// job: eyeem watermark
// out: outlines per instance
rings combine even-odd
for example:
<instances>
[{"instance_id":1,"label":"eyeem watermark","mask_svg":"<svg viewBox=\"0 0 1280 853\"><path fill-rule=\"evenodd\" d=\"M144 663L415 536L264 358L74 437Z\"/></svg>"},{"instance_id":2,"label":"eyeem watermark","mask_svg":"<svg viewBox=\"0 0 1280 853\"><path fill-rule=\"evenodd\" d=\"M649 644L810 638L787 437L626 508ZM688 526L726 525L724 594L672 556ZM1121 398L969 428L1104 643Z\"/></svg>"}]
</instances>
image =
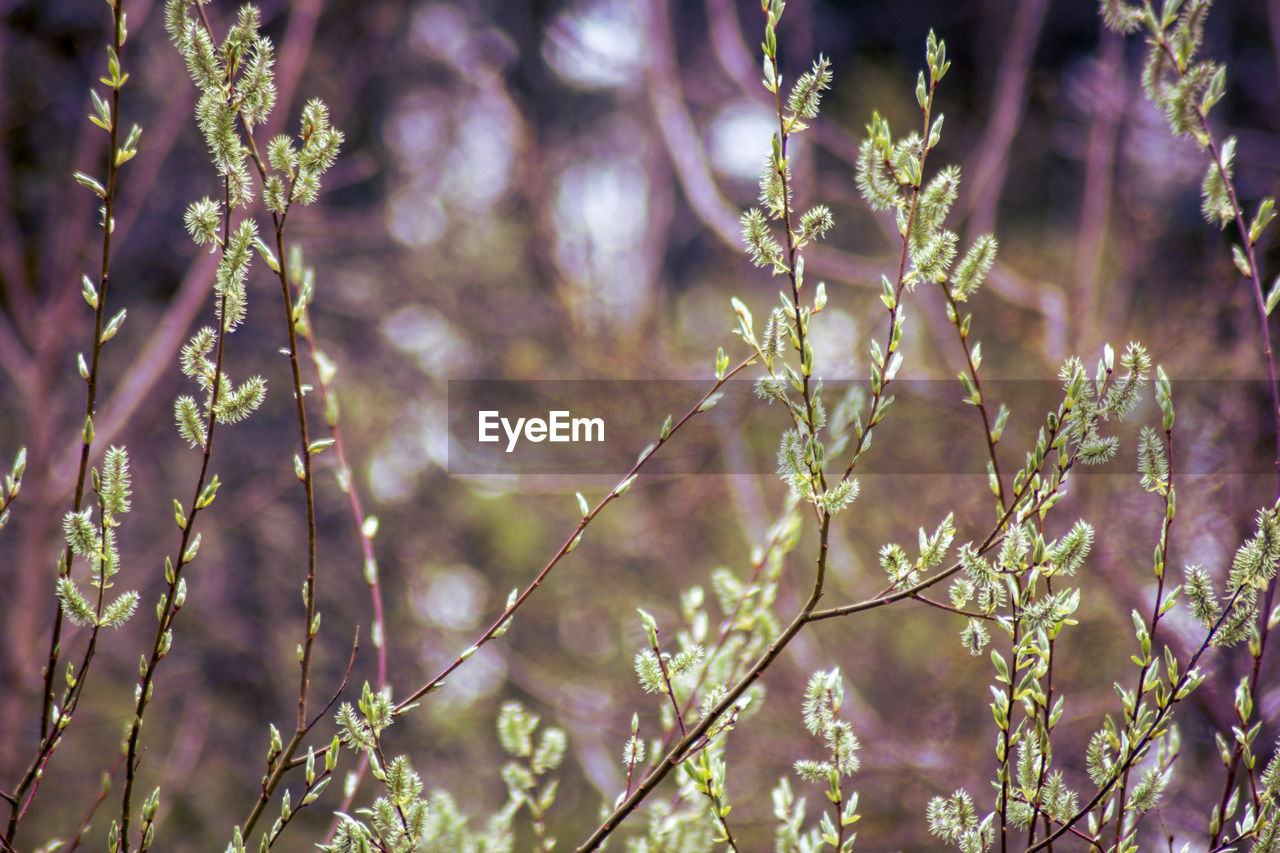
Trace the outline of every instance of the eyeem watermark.
<instances>
[{"instance_id":1,"label":"eyeem watermark","mask_svg":"<svg viewBox=\"0 0 1280 853\"><path fill-rule=\"evenodd\" d=\"M573 417L568 410L555 410L548 412L547 418L518 418L513 422L495 410L483 410L478 413L478 442L500 442L499 426L507 438L506 453L512 453L521 437L533 443L548 441L554 443L604 442L605 424L603 418Z\"/></svg>"},{"instance_id":2,"label":"eyeem watermark","mask_svg":"<svg viewBox=\"0 0 1280 853\"><path fill-rule=\"evenodd\" d=\"M449 473L464 476L511 475L624 475L648 446L659 439L666 415L677 421L708 391L706 380L468 380L448 382L447 431ZM955 380L898 379L894 383L895 402L872 452L858 462L858 476L986 476L990 458L982 424ZM1265 380L1183 380L1173 382L1181 440L1174 445L1173 470L1179 475L1263 474L1275 471L1267 437L1259 425L1268 421L1269 394ZM645 465L646 476L727 475L776 476L779 436L793 425L785 410L761 404L751 379L726 382L719 402L684 423L678 438ZM1064 391L1059 381L983 379L983 395L1019 413L1055 412ZM869 381L827 379L824 396L832 416L821 437L827 448L854 428L837 422L837 411L866 419L872 394ZM1140 426L1160 422L1149 388L1133 414L1113 426L1121 451L1110 462L1074 473L1132 476ZM1012 417L997 448L1002 466L1019 463L1035 442L1044 414ZM1228 443L1205 444L1201 436L1231 436Z\"/></svg>"}]
</instances>

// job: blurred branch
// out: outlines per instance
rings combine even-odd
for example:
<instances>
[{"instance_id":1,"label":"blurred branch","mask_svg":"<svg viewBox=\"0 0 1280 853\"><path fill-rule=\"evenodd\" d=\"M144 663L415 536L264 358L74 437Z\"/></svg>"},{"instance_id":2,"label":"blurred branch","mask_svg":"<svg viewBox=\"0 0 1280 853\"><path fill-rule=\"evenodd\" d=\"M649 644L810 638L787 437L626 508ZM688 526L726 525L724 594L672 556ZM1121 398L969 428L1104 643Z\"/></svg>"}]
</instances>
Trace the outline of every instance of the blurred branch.
<instances>
[{"instance_id":1,"label":"blurred branch","mask_svg":"<svg viewBox=\"0 0 1280 853\"><path fill-rule=\"evenodd\" d=\"M1045 329L1044 354L1052 362L1056 363L1065 356L1067 336L1066 321L1068 311L1067 300L1060 286L1045 280L1034 280L998 261L993 267L987 279L988 287L1010 303L1039 313Z\"/></svg>"},{"instance_id":2,"label":"blurred branch","mask_svg":"<svg viewBox=\"0 0 1280 853\"><path fill-rule=\"evenodd\" d=\"M1027 98L1027 77L1047 11L1048 0L1022 0L1019 4L1007 37L1003 41L1004 53L999 65L991 98L992 107L985 131L973 148L978 153L966 170L970 190L967 212L972 235L993 231L996 209L1008 168L1010 150L1024 115Z\"/></svg>"},{"instance_id":3,"label":"blurred branch","mask_svg":"<svg viewBox=\"0 0 1280 853\"><path fill-rule=\"evenodd\" d=\"M746 93L754 97L759 95L758 77L759 69L753 60L741 27L734 0L706 0L706 8L713 51L720 65L730 79Z\"/></svg>"},{"instance_id":4,"label":"blurred branch","mask_svg":"<svg viewBox=\"0 0 1280 853\"><path fill-rule=\"evenodd\" d=\"M208 736L211 713L210 702L184 695L181 713L160 770L161 782L157 785L163 790L187 790L191 777L197 773ZM157 829L169 818L174 817L172 809L166 809L159 813L157 820ZM121 760L119 756L109 772L113 775Z\"/></svg>"},{"instance_id":5,"label":"blurred branch","mask_svg":"<svg viewBox=\"0 0 1280 853\"><path fill-rule=\"evenodd\" d=\"M714 181L703 145L689 113L680 82L672 34L669 27L666 0L643 0L642 6L651 60L648 67L649 99L651 108L689 204L699 218L723 240L734 247L741 247L738 210L724 199Z\"/></svg>"},{"instance_id":6,"label":"blurred branch","mask_svg":"<svg viewBox=\"0 0 1280 853\"><path fill-rule=\"evenodd\" d=\"M0 361L25 398L31 391L33 365L18 337L14 328L3 315L0 315ZM6 238L0 237L0 245L4 244Z\"/></svg>"},{"instance_id":7,"label":"blurred branch","mask_svg":"<svg viewBox=\"0 0 1280 853\"><path fill-rule=\"evenodd\" d=\"M282 108L277 114L286 115L311 52L322 0L292 0L287 28L281 40L276 67L275 77L277 92L277 102ZM263 137L268 139L271 135L264 132Z\"/></svg>"},{"instance_id":8,"label":"blurred branch","mask_svg":"<svg viewBox=\"0 0 1280 853\"><path fill-rule=\"evenodd\" d=\"M1126 80L1122 72L1123 40L1119 35L1106 31L1100 20L1102 57L1093 67L1091 91L1100 96L1090 99L1094 107L1086 154L1086 171L1075 248L1073 336L1078 339L1089 330L1094 330L1094 336L1107 337L1107 330L1098 323L1099 313L1098 272L1109 224L1115 162L1123 104L1126 100ZM1083 341L1084 346L1091 346L1096 340Z\"/></svg>"},{"instance_id":9,"label":"blurred branch","mask_svg":"<svg viewBox=\"0 0 1280 853\"><path fill-rule=\"evenodd\" d=\"M1277 76L1280 76L1280 0L1271 0L1268 4L1268 18L1270 26L1271 41L1273 46L1273 57L1276 62L1276 66Z\"/></svg>"},{"instance_id":10,"label":"blurred branch","mask_svg":"<svg viewBox=\"0 0 1280 853\"><path fill-rule=\"evenodd\" d=\"M735 249L742 249L738 210L722 196L714 180L702 141L690 115L680 81L673 37L669 27L667 3L663 0L643 0L644 16L652 60L648 68L650 104L686 198L696 215L724 242ZM878 281L884 265L878 261L822 245L815 245L808 250L806 258L810 270L850 282L869 285ZM707 0L711 5L724 0Z\"/></svg>"},{"instance_id":11,"label":"blurred branch","mask_svg":"<svg viewBox=\"0 0 1280 853\"><path fill-rule=\"evenodd\" d=\"M12 204L9 174L9 161L7 157L0 157L0 294L10 302L11 315L18 317L32 317L30 295L27 291L28 281L24 271L20 247L24 244ZM24 391L24 397L30 390L32 366L15 328L0 314L0 361L18 386ZM7 55L7 31L0 27L0 78L3 78ZM0 127L9 127L4 108L6 100L0 98Z\"/></svg>"},{"instance_id":12,"label":"blurred branch","mask_svg":"<svg viewBox=\"0 0 1280 853\"><path fill-rule=\"evenodd\" d=\"M149 119L140 157L135 160L138 166L130 181L130 191L123 200L121 212L116 216L116 232L120 241L126 242L140 213L153 194L162 169L190 117L194 99L188 88L172 86L162 105Z\"/></svg>"}]
</instances>

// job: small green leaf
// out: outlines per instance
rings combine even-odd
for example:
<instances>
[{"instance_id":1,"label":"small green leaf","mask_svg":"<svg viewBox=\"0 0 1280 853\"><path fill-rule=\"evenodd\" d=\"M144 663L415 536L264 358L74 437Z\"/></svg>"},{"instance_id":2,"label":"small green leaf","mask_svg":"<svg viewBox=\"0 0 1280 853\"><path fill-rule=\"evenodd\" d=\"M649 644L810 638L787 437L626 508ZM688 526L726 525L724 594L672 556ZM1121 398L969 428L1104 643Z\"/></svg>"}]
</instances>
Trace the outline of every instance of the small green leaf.
<instances>
[{"instance_id":1,"label":"small green leaf","mask_svg":"<svg viewBox=\"0 0 1280 853\"><path fill-rule=\"evenodd\" d=\"M104 130L110 132L112 123L110 105L91 87L90 92L94 105L95 113L89 116L90 121Z\"/></svg>"},{"instance_id":2,"label":"small green leaf","mask_svg":"<svg viewBox=\"0 0 1280 853\"><path fill-rule=\"evenodd\" d=\"M935 147L940 141L942 129L945 117L944 115L939 115L934 121L930 130L927 146L931 149Z\"/></svg>"},{"instance_id":3,"label":"small green leaf","mask_svg":"<svg viewBox=\"0 0 1280 853\"><path fill-rule=\"evenodd\" d=\"M1268 316L1272 313L1277 304L1280 303L1280 276L1278 276L1272 285L1266 297L1265 304L1266 312Z\"/></svg>"},{"instance_id":4,"label":"small green leaf","mask_svg":"<svg viewBox=\"0 0 1280 853\"><path fill-rule=\"evenodd\" d=\"M315 350L313 357L321 385L328 386L336 374L337 368L333 361L321 350Z\"/></svg>"},{"instance_id":5,"label":"small green leaf","mask_svg":"<svg viewBox=\"0 0 1280 853\"><path fill-rule=\"evenodd\" d=\"M614 490L614 494L619 497L627 493L635 482L639 474L633 474L620 483Z\"/></svg>"},{"instance_id":6,"label":"small green leaf","mask_svg":"<svg viewBox=\"0 0 1280 853\"><path fill-rule=\"evenodd\" d=\"M260 237L255 237L253 243L254 247L267 265L274 273L280 273L281 269L279 262L274 253ZM295 312L295 320L297 318Z\"/></svg>"},{"instance_id":7,"label":"small green leaf","mask_svg":"<svg viewBox=\"0 0 1280 853\"><path fill-rule=\"evenodd\" d=\"M300 806L308 805L317 799L328 785L332 778L330 775L320 780L318 784L305 795Z\"/></svg>"},{"instance_id":8,"label":"small green leaf","mask_svg":"<svg viewBox=\"0 0 1280 853\"><path fill-rule=\"evenodd\" d=\"M1219 65L1202 93L1200 107L1201 111L1207 114L1221 99L1225 92L1225 80L1226 70L1225 66Z\"/></svg>"},{"instance_id":9,"label":"small green leaf","mask_svg":"<svg viewBox=\"0 0 1280 853\"><path fill-rule=\"evenodd\" d=\"M881 301L885 304L886 308L892 311L896 308L897 300L894 286L887 276L882 275L882 286Z\"/></svg>"},{"instance_id":10,"label":"small green leaf","mask_svg":"<svg viewBox=\"0 0 1280 853\"><path fill-rule=\"evenodd\" d=\"M739 317L740 326L748 339L751 339L753 335L753 319L750 311L745 304L735 297L731 297L731 304L735 311Z\"/></svg>"},{"instance_id":11,"label":"small green leaf","mask_svg":"<svg viewBox=\"0 0 1280 853\"><path fill-rule=\"evenodd\" d=\"M213 501L220 486L220 480L216 473L212 480L203 490L196 504L196 509L201 509L210 505Z\"/></svg>"},{"instance_id":12,"label":"small green leaf","mask_svg":"<svg viewBox=\"0 0 1280 853\"><path fill-rule=\"evenodd\" d=\"M27 459L27 451L24 445L19 451L15 458L11 475L15 482L20 481L25 471ZM10 497L17 495L17 489L10 489Z\"/></svg>"},{"instance_id":13,"label":"small green leaf","mask_svg":"<svg viewBox=\"0 0 1280 853\"><path fill-rule=\"evenodd\" d=\"M651 614L641 608L636 608L641 618L644 628L649 640L650 645L655 647L658 645L657 636L658 627L655 620Z\"/></svg>"},{"instance_id":14,"label":"small green leaf","mask_svg":"<svg viewBox=\"0 0 1280 853\"><path fill-rule=\"evenodd\" d=\"M1256 244L1262 232L1275 216L1274 208L1275 204L1274 198L1267 197L1260 204L1259 211L1250 227L1249 234L1249 241L1251 245Z\"/></svg>"},{"instance_id":15,"label":"small green leaf","mask_svg":"<svg viewBox=\"0 0 1280 853\"><path fill-rule=\"evenodd\" d=\"M1009 684L1009 674L1007 662L997 650L992 650L991 655L991 659L996 669L998 680L1005 684Z\"/></svg>"},{"instance_id":16,"label":"small green leaf","mask_svg":"<svg viewBox=\"0 0 1280 853\"><path fill-rule=\"evenodd\" d=\"M117 314L113 316L104 329L100 339L100 343L105 343L115 336L125 321L127 313L127 309L121 309Z\"/></svg>"},{"instance_id":17,"label":"small green leaf","mask_svg":"<svg viewBox=\"0 0 1280 853\"><path fill-rule=\"evenodd\" d=\"M1252 267L1244 250L1239 245L1232 245L1232 255L1235 265L1244 277L1252 277L1253 274Z\"/></svg>"},{"instance_id":18,"label":"small green leaf","mask_svg":"<svg viewBox=\"0 0 1280 853\"><path fill-rule=\"evenodd\" d=\"M106 198L106 191L102 184L92 177L82 172L77 171L72 175L76 182L92 191L101 198Z\"/></svg>"}]
</instances>

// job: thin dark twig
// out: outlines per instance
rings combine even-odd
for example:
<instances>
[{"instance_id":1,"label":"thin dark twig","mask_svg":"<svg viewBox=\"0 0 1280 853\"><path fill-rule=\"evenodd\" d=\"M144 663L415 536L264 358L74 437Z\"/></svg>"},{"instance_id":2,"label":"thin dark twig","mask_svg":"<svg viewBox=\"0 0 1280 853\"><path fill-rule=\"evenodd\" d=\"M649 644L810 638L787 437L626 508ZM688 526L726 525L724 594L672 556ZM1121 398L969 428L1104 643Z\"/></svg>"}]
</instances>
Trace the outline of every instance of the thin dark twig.
<instances>
[{"instance_id":1,"label":"thin dark twig","mask_svg":"<svg viewBox=\"0 0 1280 853\"><path fill-rule=\"evenodd\" d=\"M804 607L739 681L726 694L688 733L668 751L664 757L641 781L634 790L606 819L578 849L579 853L594 850L617 828L686 756L722 715L726 713L758 679L809 621L821 595L821 584L825 577L827 549L821 547L817 560L815 585ZM820 533L823 543L829 531L829 514Z\"/></svg>"},{"instance_id":2,"label":"thin dark twig","mask_svg":"<svg viewBox=\"0 0 1280 853\"><path fill-rule=\"evenodd\" d=\"M308 732L324 718L346 689L353 669L359 646L359 631L357 627L348 664L340 684L334 691L325 705L306 726Z\"/></svg>"},{"instance_id":3,"label":"thin dark twig","mask_svg":"<svg viewBox=\"0 0 1280 853\"><path fill-rule=\"evenodd\" d=\"M887 371L895 353L892 342L899 323L903 294L906 287L907 267L912 229L919 213L921 185L918 180L912 187L899 253L897 275L894 287L894 301L889 310L889 324L885 345L881 350L881 362L878 368L883 380L873 394L866 422L860 429L847 466L841 478L842 482L849 479L868 445L872 431L882 417L887 398L885 392L893 378ZM928 140L930 136L931 113L937 82L932 73L926 100L920 107L923 120L923 139ZM931 149L926 142L920 154L918 175L923 176L925 164Z\"/></svg>"},{"instance_id":4,"label":"thin dark twig","mask_svg":"<svg viewBox=\"0 0 1280 853\"><path fill-rule=\"evenodd\" d=\"M802 610L748 671L707 714L672 747L661 761L649 771L638 785L579 848L579 852L594 850L618 827L707 734L720 718L730 710L804 626L823 595L829 549L829 538L832 513L816 498L812 501L818 509L819 525L813 587ZM780 174L782 223L786 238L787 265L796 335L796 348L804 361L806 350L805 326L807 321L800 304L800 281L797 274L798 247L791 225L791 202L785 166L789 136L779 86L774 86L774 97L778 123L777 143L779 155L773 166ZM800 388L809 434L816 434L815 406L810 381L811 367L807 364L802 370ZM821 495L828 490L821 460L809 466L810 478L815 495ZM664 6L651 5L649 13L665 26L667 12ZM767 56L766 61L772 63L775 81L780 78L776 56Z\"/></svg>"},{"instance_id":5,"label":"thin dark twig","mask_svg":"<svg viewBox=\"0 0 1280 853\"><path fill-rule=\"evenodd\" d=\"M973 401L980 414L984 431L984 436L992 469L997 499L1002 513L1006 506L1006 493L996 446L1000 439L992 433L992 421L988 411L978 372L978 365L975 361L973 349L970 344L967 325L960 312L960 304L952 294L946 281L941 287L949 309L948 313L964 353L969 378L977 395L977 400Z\"/></svg>"},{"instance_id":6,"label":"thin dark twig","mask_svg":"<svg viewBox=\"0 0 1280 853\"><path fill-rule=\"evenodd\" d=\"M1005 692L1005 718L999 734L999 780L998 807L1000 850L1004 853L1008 848L1008 811L1011 775L1010 770L1010 748L1013 725L1011 719L1016 700L1017 679L1011 676L1007 680ZM1014 672L1016 673L1019 650L1022 639L1022 597L1024 593L1023 579L1022 575L1015 575L1010 593L1011 651Z\"/></svg>"},{"instance_id":7,"label":"thin dark twig","mask_svg":"<svg viewBox=\"0 0 1280 853\"><path fill-rule=\"evenodd\" d=\"M892 584L870 598L858 602L815 611L810 618L810 622L834 618L874 609L915 596L960 572L963 566L958 561L947 568L906 588L896 590ZM994 547L1000 535L1024 499L1029 497L1033 478L1029 476L1024 479L1022 487L1012 497L1010 504L981 543L973 549L975 554L982 555ZM1047 432L1050 445L1065 422L1065 416L1071 410L1064 406L1060 409ZM1046 501L1051 495L1042 495L1026 511L1031 512ZM1063 478L1074 464L1073 459L1063 471Z\"/></svg>"},{"instance_id":8,"label":"thin dark twig","mask_svg":"<svg viewBox=\"0 0 1280 853\"><path fill-rule=\"evenodd\" d=\"M331 368L321 361L326 359L318 346L310 317L304 313L301 334L308 347L313 366L337 460L340 488L347 496L348 504L361 544L364 578L369 590L373 613L371 633L376 655L376 689L380 691L387 685L387 636L378 566L371 536L366 530L366 517L352 470L341 426L336 393L331 384ZM337 812L344 813L349 811L369 765L368 755L362 752L355 771L354 783L345 784L343 798ZM331 839L341 820L336 812L325 838Z\"/></svg>"},{"instance_id":9,"label":"thin dark twig","mask_svg":"<svg viewBox=\"0 0 1280 853\"><path fill-rule=\"evenodd\" d=\"M88 373L84 419L81 432L81 443L72 512L79 512L83 505L90 457L94 441L93 419L96 409L112 250L113 220L121 162L117 160L120 119L120 86L113 85L109 96L110 114L105 183L102 187L102 238L94 317L94 334ZM3 837L6 843L11 843L16 835L19 821L34 795L39 782L39 775L61 738L62 729L56 726L69 711L65 708L55 718L53 681L58 672L64 620L60 600L55 600L53 620L41 694L40 740L37 752L14 793L14 801ZM124 39L124 0L117 0L112 7L112 46L116 59L120 62ZM69 577L73 556L69 542L64 550L58 571L60 577ZM83 667L78 675L82 682L87 678L88 672ZM93 660L92 642L85 662Z\"/></svg>"},{"instance_id":10,"label":"thin dark twig","mask_svg":"<svg viewBox=\"0 0 1280 853\"><path fill-rule=\"evenodd\" d=\"M653 444L641 455L616 488L607 495L579 521L578 525L544 567L514 601L504 609L474 643L451 663L397 704L395 713L401 713L423 696L440 686L441 682L477 650L492 639L541 584L560 561L575 548L583 532L602 510L620 496L620 488L625 484L628 488L631 480L639 474L647 462L691 419L703 410L704 405L727 381L754 362L755 355L748 357L727 372L672 426L668 434Z\"/></svg>"},{"instance_id":11,"label":"thin dark twig","mask_svg":"<svg viewBox=\"0 0 1280 853\"><path fill-rule=\"evenodd\" d=\"M664 658L660 647L656 641L650 646L660 667L666 694L671 704L676 721L683 737L687 734L681 706L675 695L667 662Z\"/></svg>"},{"instance_id":12,"label":"thin dark twig","mask_svg":"<svg viewBox=\"0 0 1280 853\"><path fill-rule=\"evenodd\" d=\"M1249 270L1245 277L1251 283L1267 372L1274 434L1274 465L1278 480L1276 495L1280 500L1280 393L1269 326L1265 295L1255 246L1235 186L1228 173L1221 146L1208 121L1208 114L1203 104L1196 102L1195 109L1202 137L1201 144L1210 153L1211 163L1226 188L1232 218L1238 230ZM1261 666L1271 628L1269 616L1274 599L1275 581L1268 584L1259 618L1259 637L1246 689L1251 699L1256 695ZM1244 751L1243 745L1237 743L1228 764L1226 781L1218 813L1223 814L1230 796ZM1181 78L1185 73L1162 28L1155 34L1155 48L1165 52ZM1211 835L1210 846L1215 846L1220 841L1223 826Z\"/></svg>"},{"instance_id":13,"label":"thin dark twig","mask_svg":"<svg viewBox=\"0 0 1280 853\"><path fill-rule=\"evenodd\" d=\"M448 665L395 706L395 714L405 713L421 697L443 686L445 678L459 667L481 647L495 638L565 556L574 549L585 529L603 510L626 490L645 466L668 441L693 417L704 410L704 404L727 382L755 361L754 355L748 357L726 372L671 428L667 435L646 449L627 473L618 486L584 516L554 555L516 599L502 611L472 645L462 652ZM280 770L298 766L299 762L281 762ZM316 750L316 756L325 755L331 747L326 746Z\"/></svg>"},{"instance_id":14,"label":"thin dark twig","mask_svg":"<svg viewBox=\"0 0 1280 853\"><path fill-rule=\"evenodd\" d=\"M150 700L157 666L164 655L165 639L181 605L176 600L188 556L194 523L202 508L200 501L205 485L213 449L222 380L226 337L227 296L225 290L220 299L218 315L220 331L217 337L214 372L210 389L210 399L201 464L189 508L186 514L176 560L172 562L173 570L162 603L161 614L147 661L138 685L134 717L130 725L125 751L125 785L122 795L119 825L121 853L129 853L129 827L133 788L137 766L137 753L143 716ZM229 184L224 178L224 206L222 246L224 250L229 241L231 214Z\"/></svg>"},{"instance_id":15,"label":"thin dark twig","mask_svg":"<svg viewBox=\"0 0 1280 853\"><path fill-rule=\"evenodd\" d=\"M769 561L771 553L779 544L782 531L781 521L774 526L773 532L759 559L753 562L751 572L732 608L722 621L715 641L705 656L705 662L681 709L686 715L697 700L698 693L709 674L712 662L724 645L733 630L742 607L748 598L755 594L754 587L765 564ZM664 750L670 745L674 730L668 730L664 735L662 746ZM736 677L737 663L729 678ZM792 511L792 505L788 505L787 514ZM626 793L630 792L629 779Z\"/></svg>"},{"instance_id":16,"label":"thin dark twig","mask_svg":"<svg viewBox=\"0 0 1280 853\"><path fill-rule=\"evenodd\" d=\"M957 607L929 598L921 594L911 595L912 599L941 610L966 617L967 618L993 621L997 618L993 615L974 611L970 611Z\"/></svg>"},{"instance_id":17,"label":"thin dark twig","mask_svg":"<svg viewBox=\"0 0 1280 853\"><path fill-rule=\"evenodd\" d=\"M298 319L294 315L293 296L284 238L285 224L292 204L295 173L290 178L285 197L289 200L282 211L271 211L277 261L276 272L280 285L288 336L288 350L300 439L299 459L305 500L308 543L306 576L304 588L305 621L300 664L297 710L294 731L271 771L258 798L241 828L245 836L250 834L290 765L290 761L314 723L308 723L307 715L313 647L318 628L316 605L317 575L317 539L314 482L311 460L312 455L298 345ZM237 107L249 155L265 187L268 172L253 133L253 125ZM196 6L201 24L212 36L212 29L202 6Z\"/></svg>"},{"instance_id":18,"label":"thin dark twig","mask_svg":"<svg viewBox=\"0 0 1280 853\"><path fill-rule=\"evenodd\" d=\"M113 763L111 767L104 775L104 783L101 787L99 792L81 820L74 837L68 849L68 853L74 853L89 828L90 822L97 809L109 794L108 782L118 771L124 760L124 756L122 752Z\"/></svg>"}]
</instances>

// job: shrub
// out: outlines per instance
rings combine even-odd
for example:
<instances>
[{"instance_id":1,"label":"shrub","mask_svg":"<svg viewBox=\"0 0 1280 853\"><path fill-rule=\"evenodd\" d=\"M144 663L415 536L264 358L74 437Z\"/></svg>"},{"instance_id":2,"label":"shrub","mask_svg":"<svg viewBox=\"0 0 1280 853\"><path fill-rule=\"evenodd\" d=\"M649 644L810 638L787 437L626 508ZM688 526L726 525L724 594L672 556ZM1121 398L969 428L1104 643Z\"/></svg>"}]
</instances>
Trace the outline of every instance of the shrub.
<instances>
[{"instance_id":1,"label":"shrub","mask_svg":"<svg viewBox=\"0 0 1280 853\"><path fill-rule=\"evenodd\" d=\"M938 97L951 65L945 42L929 31L914 91L918 126L904 134L875 112L855 156L857 189L895 242L894 259L879 278L879 332L867 335L864 382L832 382L821 353L845 346L835 306L860 295L829 287L805 266L831 266L820 245L840 232L832 206L802 197L800 141L817 121L837 71L822 54L791 84L779 56L784 0L763 2L762 80L776 122L754 205L738 221L749 260L782 285L775 305L743 287L730 303L735 327L687 408L653 424L653 439L594 502L577 491L576 521L542 568L516 585L484 630L421 679L394 647L420 641L388 632L384 606L412 584L384 585L375 553L380 520L364 510L338 403L335 361L323 350L312 313L318 278L293 230L346 143L321 99L307 100L291 133L265 134L276 100L276 48L253 5L219 24L202 2L167 1L164 24L196 87L195 114L212 169L181 217L189 236L212 255L205 272L213 317L174 352L187 385L171 405L175 427L192 460L180 466L102 440L110 345L125 340L113 233L143 131L124 128L131 90L125 0L114 0L105 75L91 92L91 122L108 136L106 165L74 179L100 206L98 272L78 284L93 317L92 345L76 359L85 397L53 591L56 595L36 700L22 711L25 759L3 796L9 810L3 846L14 850L29 808L40 801L61 844L104 843L112 853L152 847L171 791L146 751L183 740L153 723L166 690L167 658L183 656L184 617L202 563L253 567L225 573L261 620L288 622L296 637L291 721L268 724L260 782L241 786L237 810L203 833L233 851L286 843L337 851L553 849L558 838L595 850L616 834L634 851L717 849L847 850L899 832L857 793L863 760L888 775L912 772L911 749L952 748L961 760L928 778L928 794L909 806L918 827L961 851L1071 849L1275 849L1280 766L1268 739L1267 640L1280 614L1272 598L1280 550L1280 503L1262 506L1228 564L1166 568L1209 523L1178 514L1178 489L1195 493L1198 481L1179 469L1175 386L1151 349L1137 343L1061 360L1047 412L986 376L979 329L999 345L999 329L978 312L1000 248L991 232L963 239L951 223L966 189L958 166L937 166L944 125ZM594 605L583 576L567 577L569 556L646 488L666 488L641 474L734 399L748 378L760 411L778 412L776 517L749 533L759 544L742 569L681 566L678 604L659 607L639 581L584 617L628 625L632 675L652 704L606 711L631 721L627 732L583 726L588 739L609 732L616 789L577 778L590 764L569 718L548 724L524 702L508 700L495 710L498 760L461 727L454 732L466 773L423 771L434 756L400 731L511 635L534 645L546 626L520 633L553 588L563 608ZM1169 1L1162 8L1103 2L1106 26L1147 35L1143 85L1175 136L1188 136L1203 155L1202 214L1230 233L1230 255L1255 304L1280 476L1280 416L1268 324L1280 287L1262 282L1271 198L1246 211L1234 181L1237 141L1218 132L1209 114L1227 92L1225 67L1200 57L1209 3ZM941 402L904 415L912 316L929 304L959 365L959 388L987 473L913 502L867 468L881 447L900 449L915 419L949 421ZM917 696L930 666L961 670L951 722L939 732L861 732L847 693L878 666L902 669ZM249 458L260 435L301 484L296 496L240 510L257 517L288 507L290 530L273 553L255 556L212 520L244 481L224 452ZM119 755L86 802L38 796L82 719L96 714L124 722ZM1075 500L1068 490L1091 491L1082 469L1134 457L1152 544L1143 566L1106 566L1106 543L1124 537L1131 499ZM855 597L836 573L859 563L840 531L875 518L868 502L907 512L916 543L880 546L878 592ZM39 547L54 491L44 470L35 514L21 515L27 450L20 450L2 486L0 523L18 517ZM134 693L123 713L93 682L120 677L99 647L141 648ZM146 575L149 546L129 534L134 506L171 518L157 580ZM749 748L756 729L787 719L786 762L766 798L755 782L779 760ZM1113 626L1115 577L1132 586L1131 641L1101 643L1089 635ZM285 390L252 342L237 356L243 328L272 337L289 362ZM254 275L279 285L274 332L247 311ZM240 421L270 418L270 397L291 401L288 440L268 428L245 440ZM253 575L301 582L302 611L262 595ZM938 627L904 633L878 616L912 610L938 617ZM810 670L803 685L766 683L793 653ZM502 805L478 819L473 787L503 788ZM281 680L280 650L249 646L269 679ZM332 559L323 528L339 515L351 533ZM320 629L326 608L356 637L349 646ZM197 663L208 673L244 665L233 656ZM444 534L421 508L410 516L428 536ZM199 764L179 798L201 801ZM32 436L42 468L52 466L47 436ZM355 615L349 592L365 589L370 613ZM229 746L241 755L258 747L241 731ZM945 451L966 439L950 432L930 438ZM438 732L463 722L445 703ZM534 660L512 680L541 683ZM358 658L362 643L374 646L373 674ZM320 471L334 473L338 490L324 497Z\"/></svg>"}]
</instances>

